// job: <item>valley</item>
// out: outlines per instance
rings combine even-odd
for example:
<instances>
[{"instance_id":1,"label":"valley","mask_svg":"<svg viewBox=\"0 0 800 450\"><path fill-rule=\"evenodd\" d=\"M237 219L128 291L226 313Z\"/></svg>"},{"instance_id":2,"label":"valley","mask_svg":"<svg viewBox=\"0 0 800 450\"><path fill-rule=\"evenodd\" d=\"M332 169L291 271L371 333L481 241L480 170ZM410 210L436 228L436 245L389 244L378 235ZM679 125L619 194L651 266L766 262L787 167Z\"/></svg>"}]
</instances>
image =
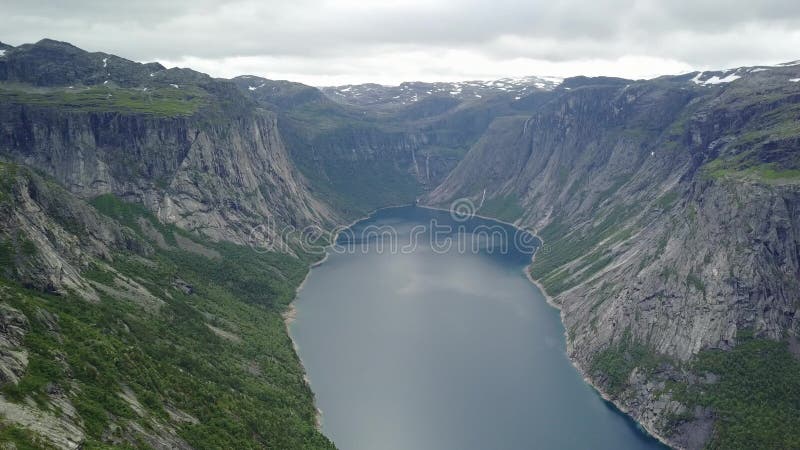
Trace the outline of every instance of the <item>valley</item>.
<instances>
[{"instance_id":1,"label":"valley","mask_svg":"<svg viewBox=\"0 0 800 450\"><path fill-rule=\"evenodd\" d=\"M321 88L245 75L228 80L153 63L143 64L105 53L90 53L64 42L46 40L14 47L0 43L0 413L0 440L24 448L104 448L111 446L170 448L333 448L333 444L317 427L313 394L282 318L310 267L324 255L309 251L303 235L285 230L331 230L385 207L416 203L447 209L456 202L471 205L469 213L509 222L542 238L528 273L558 307L566 333L565 352L579 370L607 398L653 434L677 448L797 448L800 299L800 64L749 67L636 80L606 77L527 78L455 83L404 83L399 86L355 85Z\"/></svg>"}]
</instances>

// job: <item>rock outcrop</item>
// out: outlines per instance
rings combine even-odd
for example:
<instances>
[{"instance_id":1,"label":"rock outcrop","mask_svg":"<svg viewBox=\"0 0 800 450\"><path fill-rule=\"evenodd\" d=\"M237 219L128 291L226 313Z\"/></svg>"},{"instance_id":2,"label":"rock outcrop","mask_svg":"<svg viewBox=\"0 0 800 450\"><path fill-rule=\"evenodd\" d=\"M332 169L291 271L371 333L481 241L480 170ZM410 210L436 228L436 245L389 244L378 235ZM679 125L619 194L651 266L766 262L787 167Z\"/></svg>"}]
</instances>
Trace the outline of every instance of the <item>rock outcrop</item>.
<instances>
[{"instance_id":1,"label":"rock outcrop","mask_svg":"<svg viewBox=\"0 0 800 450\"><path fill-rule=\"evenodd\" d=\"M46 172L83 199L109 193L143 204L165 221L216 239L246 244L252 228L267 224L298 227L329 222L335 214L309 191L307 183L291 163L278 130L276 116L248 101L231 83L191 71L136 63L104 54L91 54L66 44L47 40L8 51L0 62L0 81L31 83L47 87L38 90L18 84L0 85L5 100L0 104L0 156ZM270 238L280 240L277 232Z\"/></svg>"},{"instance_id":2,"label":"rock outcrop","mask_svg":"<svg viewBox=\"0 0 800 450\"><path fill-rule=\"evenodd\" d=\"M568 336L568 354L595 385L642 424L677 447L701 448L711 439L717 414L702 408L690 410L674 398L674 383L693 386L699 382L687 371L698 352L710 349L732 349L742 333L780 341L796 334L800 320L800 252L800 179L797 173L800 130L796 128L800 86L790 80L798 77L800 68L789 66L757 70L745 68L734 71L740 79L728 84L704 84L710 74L692 74L643 82L611 80L566 80L558 95L529 117L497 120L446 180L427 197L428 203L445 205L461 197L471 198L478 205L485 194L486 205L512 204L510 220L536 231L545 240L530 270L559 307ZM621 361L620 373L609 373L610 361ZM478 210L479 214L497 215L491 210Z\"/></svg>"}]
</instances>

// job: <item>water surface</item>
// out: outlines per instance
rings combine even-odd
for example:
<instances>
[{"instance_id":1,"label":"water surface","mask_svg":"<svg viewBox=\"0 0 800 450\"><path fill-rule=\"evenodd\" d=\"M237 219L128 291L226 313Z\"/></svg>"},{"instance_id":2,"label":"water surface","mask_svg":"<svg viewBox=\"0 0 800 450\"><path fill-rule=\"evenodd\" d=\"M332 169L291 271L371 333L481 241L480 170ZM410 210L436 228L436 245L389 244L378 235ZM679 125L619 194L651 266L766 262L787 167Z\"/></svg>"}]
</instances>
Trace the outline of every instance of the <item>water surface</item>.
<instances>
[{"instance_id":1,"label":"water surface","mask_svg":"<svg viewBox=\"0 0 800 450\"><path fill-rule=\"evenodd\" d=\"M385 209L352 227L351 233L341 235L340 245L324 264L314 269L296 299L297 316L290 329L310 379L318 406L322 411L323 431L342 450L599 449L661 448L659 444L639 430L634 423L600 398L581 378L565 355L564 331L556 310L547 305L540 291L525 279L521 269L528 264L533 250L529 240L513 245L514 228L502 225L509 238L507 249L498 242L499 223L476 218L466 221L454 220L448 213L412 207ZM482 235L478 251L472 251L473 236ZM431 225L441 232L433 237L437 245L431 245ZM396 229L397 243L383 232ZM408 245L411 240L419 241L412 251ZM453 233L440 233L449 225ZM452 245L447 249L446 236Z\"/></svg>"}]
</instances>

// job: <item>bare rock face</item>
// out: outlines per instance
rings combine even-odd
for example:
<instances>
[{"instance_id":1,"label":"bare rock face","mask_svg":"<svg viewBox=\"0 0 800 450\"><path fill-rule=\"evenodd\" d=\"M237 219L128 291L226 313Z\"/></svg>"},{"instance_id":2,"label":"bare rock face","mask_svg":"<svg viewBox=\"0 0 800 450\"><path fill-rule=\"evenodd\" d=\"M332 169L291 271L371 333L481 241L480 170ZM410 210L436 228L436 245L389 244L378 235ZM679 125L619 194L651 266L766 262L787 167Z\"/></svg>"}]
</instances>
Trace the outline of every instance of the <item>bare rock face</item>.
<instances>
[{"instance_id":1,"label":"bare rock face","mask_svg":"<svg viewBox=\"0 0 800 450\"><path fill-rule=\"evenodd\" d=\"M196 130L188 152L173 176L168 189L155 206L160 219L186 229L199 231L217 240L225 240L245 244L253 227L266 224L301 226L326 223L334 214L322 203L309 194L303 178L294 170L278 132L275 117L264 112L237 123L227 124L224 129L211 132Z\"/></svg>"},{"instance_id":2,"label":"bare rock face","mask_svg":"<svg viewBox=\"0 0 800 450\"><path fill-rule=\"evenodd\" d=\"M29 327L27 317L21 312L5 304L0 303L0 385L11 383L17 383L27 367L28 361L27 353L22 346L23 339Z\"/></svg>"},{"instance_id":3,"label":"bare rock face","mask_svg":"<svg viewBox=\"0 0 800 450\"><path fill-rule=\"evenodd\" d=\"M110 193L129 201L141 203L165 221L219 240L247 243L252 228L274 222L274 227L320 225L332 220L335 214L309 191L307 183L290 162L274 114L260 108L239 93L234 84L191 71L143 65L108 55L91 54L64 43L46 41L13 49L2 60L9 81L45 84L52 97L40 101L23 85L0 87L5 98L0 105L0 156L42 170L84 200ZM43 78L36 75L54 67L57 61L65 75ZM68 98L79 104L83 96L102 95L100 102L75 107ZM134 99L134 107L125 102L113 103L116 96ZM93 85L99 75L108 77L100 86ZM273 231L272 240L280 241L279 231Z\"/></svg>"},{"instance_id":4,"label":"bare rock face","mask_svg":"<svg viewBox=\"0 0 800 450\"><path fill-rule=\"evenodd\" d=\"M702 448L713 434L715 414L705 409L689 410L670 396L666 383L690 385L701 382L680 368L703 349L733 349L740 333L747 330L762 338L783 340L795 333L800 323L800 252L800 183L797 178L796 158L800 137L790 130L800 93L792 80L799 68L791 66L762 70L739 69L740 79L730 84L708 86L687 76L621 84L586 80L568 90L570 79L556 97L529 118L497 119L445 181L425 198L428 203L445 206L459 197L471 198L476 205L509 204L514 214L504 218L535 230L544 241L530 270L559 307L568 335L568 351L576 366L620 407L651 431L680 448ZM601 352L637 345L662 363L645 372L629 361L632 370L624 380L615 380L595 364ZM493 211L478 209L479 214L493 215Z\"/></svg>"},{"instance_id":5,"label":"bare rock face","mask_svg":"<svg viewBox=\"0 0 800 450\"><path fill-rule=\"evenodd\" d=\"M134 233L103 216L94 209L70 195L64 190L27 169L3 163L0 168L9 189L2 194L10 200L0 203L0 236L9 265L2 267L3 275L43 291L65 293L69 290L75 291L88 300L93 301L97 299L96 292L80 275L93 258L109 259L113 249L128 249L144 255L152 254L152 248L137 238Z\"/></svg>"},{"instance_id":6,"label":"bare rock face","mask_svg":"<svg viewBox=\"0 0 800 450\"><path fill-rule=\"evenodd\" d=\"M395 87L369 85L319 89L298 83L271 80L247 75L232 79L242 94L261 106L277 113L279 129L292 159L318 193L335 208L351 217L358 217L376 208L413 202L421 193L433 189L448 175L474 141L479 138L495 117L520 114L550 95L557 81L534 78L488 82L442 83L408 83Z\"/></svg>"},{"instance_id":7,"label":"bare rock face","mask_svg":"<svg viewBox=\"0 0 800 450\"><path fill-rule=\"evenodd\" d=\"M275 118L265 112L256 112L238 121L225 121L218 126L209 127L184 119L158 119L100 113L62 113L58 111L31 111L25 106L12 107L4 110L2 121L14 126L6 135L0 134L0 150L16 161L44 170L79 196L86 198L112 193L128 200L143 203L163 220L214 238L245 243L251 228L272 220L278 223L303 225L326 222L333 215L324 205L309 194L304 181L291 166L276 127ZM27 135L23 143L15 139L15 135Z\"/></svg>"},{"instance_id":8,"label":"bare rock face","mask_svg":"<svg viewBox=\"0 0 800 450\"><path fill-rule=\"evenodd\" d=\"M50 444L63 449L78 449L85 438L75 411L69 400L56 385L48 385L47 390L49 402L61 411L61 414L55 414L37 407L29 402L23 404L9 401L0 394L0 412L6 424L13 424L27 428L46 440ZM14 295L6 287L0 287L0 386L18 383L28 368L28 353L24 345L24 337L30 330L31 324L25 314L7 304L7 296ZM39 310L37 320L45 320L47 325L57 329L56 319L45 311Z\"/></svg>"}]
</instances>

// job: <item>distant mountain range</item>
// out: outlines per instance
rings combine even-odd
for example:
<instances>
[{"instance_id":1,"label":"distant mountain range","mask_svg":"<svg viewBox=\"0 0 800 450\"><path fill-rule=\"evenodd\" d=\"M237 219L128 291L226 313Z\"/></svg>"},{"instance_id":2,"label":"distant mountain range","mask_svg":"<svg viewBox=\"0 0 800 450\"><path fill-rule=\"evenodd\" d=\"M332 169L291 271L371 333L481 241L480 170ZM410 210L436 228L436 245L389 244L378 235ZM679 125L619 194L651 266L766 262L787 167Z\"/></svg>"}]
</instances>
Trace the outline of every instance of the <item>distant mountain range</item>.
<instances>
[{"instance_id":1,"label":"distant mountain range","mask_svg":"<svg viewBox=\"0 0 800 450\"><path fill-rule=\"evenodd\" d=\"M511 95L517 100L536 91L545 91L552 90L561 83L564 79L553 77L542 77L531 76L519 78L506 78L490 81L440 82L427 83L423 82L406 82L396 86L386 86L375 84L350 85L320 88L326 95L333 100L343 104L361 106L394 106L405 105L435 96L442 96L455 98L464 101L477 100L490 96L501 94Z\"/></svg>"}]
</instances>

